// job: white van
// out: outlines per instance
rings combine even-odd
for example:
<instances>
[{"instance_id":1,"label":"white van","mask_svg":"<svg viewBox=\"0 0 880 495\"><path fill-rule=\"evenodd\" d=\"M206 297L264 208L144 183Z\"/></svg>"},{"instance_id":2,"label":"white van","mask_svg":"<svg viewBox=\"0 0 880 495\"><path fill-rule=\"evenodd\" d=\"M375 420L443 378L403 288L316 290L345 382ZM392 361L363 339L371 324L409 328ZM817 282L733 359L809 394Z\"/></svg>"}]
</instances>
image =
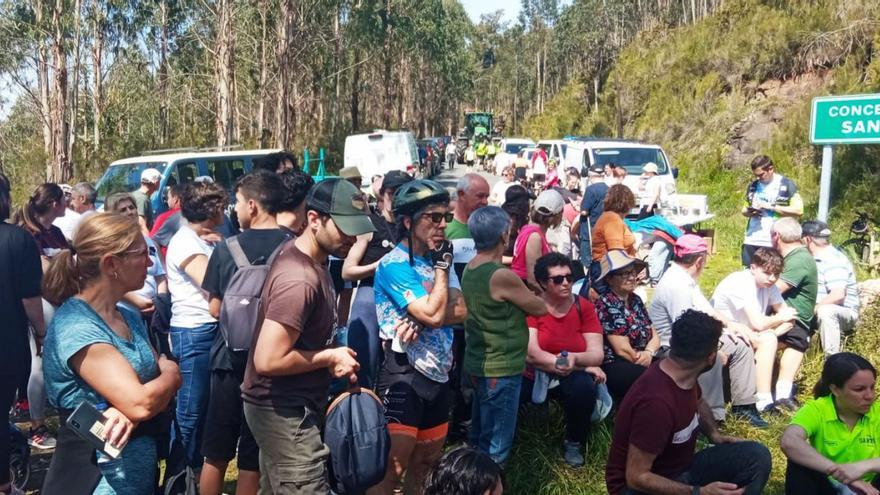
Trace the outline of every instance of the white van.
<instances>
[{"instance_id":1,"label":"white van","mask_svg":"<svg viewBox=\"0 0 880 495\"><path fill-rule=\"evenodd\" d=\"M494 159L495 171L496 175L500 177L503 169L508 166L511 166L516 158L519 151L525 148L530 148L536 146L533 140L525 138L506 138L501 140L499 147L499 151Z\"/></svg>"},{"instance_id":2,"label":"white van","mask_svg":"<svg viewBox=\"0 0 880 495\"><path fill-rule=\"evenodd\" d=\"M395 131L377 130L371 133L351 135L346 137L344 151L344 167L356 166L362 175L364 187L370 187L372 177L376 175L383 175L392 170L401 170L418 177L420 161L415 139L412 133L408 131Z\"/></svg>"},{"instance_id":3,"label":"white van","mask_svg":"<svg viewBox=\"0 0 880 495\"><path fill-rule=\"evenodd\" d=\"M624 183L637 195L639 187L639 178L642 174L644 165L652 161L657 165L662 187L662 197L670 198L676 194L676 180L678 173L678 168L673 168L666 153L659 145L642 143L638 141L573 137L565 139L568 144L563 169L573 167L585 175L590 166L597 164L601 165L612 164L626 168L627 175Z\"/></svg>"},{"instance_id":4,"label":"white van","mask_svg":"<svg viewBox=\"0 0 880 495\"><path fill-rule=\"evenodd\" d=\"M546 154L548 160L557 160L557 163L563 163L567 152L567 148L570 142L566 140L539 140L536 147L542 149Z\"/></svg>"}]
</instances>

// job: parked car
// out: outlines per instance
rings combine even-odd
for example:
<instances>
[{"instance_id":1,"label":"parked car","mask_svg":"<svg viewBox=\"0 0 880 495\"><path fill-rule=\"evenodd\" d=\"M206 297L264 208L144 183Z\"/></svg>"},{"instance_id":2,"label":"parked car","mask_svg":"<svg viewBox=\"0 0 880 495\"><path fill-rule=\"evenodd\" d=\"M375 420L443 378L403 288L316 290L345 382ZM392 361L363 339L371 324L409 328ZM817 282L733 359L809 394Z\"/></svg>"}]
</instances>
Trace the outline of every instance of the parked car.
<instances>
[{"instance_id":1,"label":"parked car","mask_svg":"<svg viewBox=\"0 0 880 495\"><path fill-rule=\"evenodd\" d=\"M503 169L507 166L512 165L520 150L535 146L535 142L530 139L524 138L506 138L501 140L500 145L500 150L496 156L494 162L496 175L500 176Z\"/></svg>"},{"instance_id":2,"label":"parked car","mask_svg":"<svg viewBox=\"0 0 880 495\"><path fill-rule=\"evenodd\" d=\"M639 178L643 172L642 168L649 162L655 163L658 168L658 176L662 179L663 197L673 197L676 193L676 181L678 174L678 169L672 166L667 154L659 145L643 143L635 140L621 140L586 137L569 137L565 139L568 146L563 168L573 167L581 171L581 176L586 176L586 172L591 165L597 164L601 165L612 164L623 167L627 170L627 175L624 183L637 194L638 190Z\"/></svg>"},{"instance_id":3,"label":"parked car","mask_svg":"<svg viewBox=\"0 0 880 495\"><path fill-rule=\"evenodd\" d=\"M140 188L140 175L146 168L155 168L162 173L159 189L151 196L153 210L156 215L169 209L164 191L174 184L190 182L201 176L208 176L226 189L230 196L230 204L235 202L232 187L238 178L252 170L254 158L281 151L280 149L267 149L221 152L189 151L178 153L146 155L122 159L112 162L96 184L97 196L96 206L102 208L107 195L117 192L130 192Z\"/></svg>"},{"instance_id":4,"label":"parked car","mask_svg":"<svg viewBox=\"0 0 880 495\"><path fill-rule=\"evenodd\" d=\"M419 155L413 134L408 131L395 131L377 130L371 133L356 134L346 137L344 152L344 167L356 166L361 173L365 189L370 187L372 177L376 175L383 175L392 170L400 170L415 175L421 174Z\"/></svg>"}]
</instances>

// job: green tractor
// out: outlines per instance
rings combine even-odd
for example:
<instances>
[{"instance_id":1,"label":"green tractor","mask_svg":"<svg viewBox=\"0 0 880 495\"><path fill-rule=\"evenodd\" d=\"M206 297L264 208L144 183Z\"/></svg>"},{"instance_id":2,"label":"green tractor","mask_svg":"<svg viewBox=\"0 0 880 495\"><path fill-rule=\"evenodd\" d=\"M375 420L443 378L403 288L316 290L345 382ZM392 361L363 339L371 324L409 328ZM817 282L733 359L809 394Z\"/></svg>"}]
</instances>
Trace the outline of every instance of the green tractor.
<instances>
[{"instance_id":1,"label":"green tractor","mask_svg":"<svg viewBox=\"0 0 880 495\"><path fill-rule=\"evenodd\" d=\"M459 133L456 143L456 147L459 161L463 161L464 157L464 153L469 143L481 139L492 139L501 135L500 128L496 126L496 123L492 112L466 112L464 115L464 126ZM504 120L498 119L502 122Z\"/></svg>"}]
</instances>

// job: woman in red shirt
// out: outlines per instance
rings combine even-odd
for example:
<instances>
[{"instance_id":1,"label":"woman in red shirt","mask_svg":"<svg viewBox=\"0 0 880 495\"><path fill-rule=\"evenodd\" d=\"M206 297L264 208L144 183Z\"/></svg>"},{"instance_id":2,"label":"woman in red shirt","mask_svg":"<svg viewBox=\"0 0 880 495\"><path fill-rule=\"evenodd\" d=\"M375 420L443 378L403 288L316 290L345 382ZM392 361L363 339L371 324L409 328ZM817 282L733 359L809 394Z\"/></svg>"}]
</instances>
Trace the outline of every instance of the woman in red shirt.
<instances>
[{"instance_id":1,"label":"woman in red shirt","mask_svg":"<svg viewBox=\"0 0 880 495\"><path fill-rule=\"evenodd\" d=\"M538 259L535 265L535 276L543 291L542 297L547 305L548 314L537 317L528 317L529 339L526 362L529 366L526 371L521 397L532 398L535 384L541 385L540 373L546 373L550 379L559 380L559 386L550 391L550 396L555 396L562 402L566 419L566 431L564 443L564 457L566 462L575 468L584 464L583 449L589 433L590 421L596 402L597 395L596 384L605 381L605 375L599 367L603 359L603 342L602 331L593 305L589 300L572 293L572 279L571 259L559 253L550 253Z\"/></svg>"}]
</instances>

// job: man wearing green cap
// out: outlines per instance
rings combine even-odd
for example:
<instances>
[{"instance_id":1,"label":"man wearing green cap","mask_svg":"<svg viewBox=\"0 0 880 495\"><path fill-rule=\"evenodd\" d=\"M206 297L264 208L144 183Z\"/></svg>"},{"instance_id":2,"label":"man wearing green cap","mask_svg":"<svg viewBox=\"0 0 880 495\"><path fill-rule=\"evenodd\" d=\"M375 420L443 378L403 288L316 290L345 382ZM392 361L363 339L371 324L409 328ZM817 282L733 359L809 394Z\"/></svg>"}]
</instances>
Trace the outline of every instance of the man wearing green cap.
<instances>
[{"instance_id":1,"label":"man wearing green cap","mask_svg":"<svg viewBox=\"0 0 880 495\"><path fill-rule=\"evenodd\" d=\"M267 277L261 299L260 318L249 354L242 390L246 419L260 448L261 487L274 487L274 494L301 493L329 493L326 465L329 451L321 440L320 427L331 378L347 377L353 383L359 367L353 351L346 347L331 348L336 326L336 307L332 281L325 264L329 255L344 258L359 235L375 231L363 208L365 199L355 186L343 179L329 179L314 185L307 197L307 224L303 233L293 241L288 242L277 256Z\"/></svg>"}]
</instances>

